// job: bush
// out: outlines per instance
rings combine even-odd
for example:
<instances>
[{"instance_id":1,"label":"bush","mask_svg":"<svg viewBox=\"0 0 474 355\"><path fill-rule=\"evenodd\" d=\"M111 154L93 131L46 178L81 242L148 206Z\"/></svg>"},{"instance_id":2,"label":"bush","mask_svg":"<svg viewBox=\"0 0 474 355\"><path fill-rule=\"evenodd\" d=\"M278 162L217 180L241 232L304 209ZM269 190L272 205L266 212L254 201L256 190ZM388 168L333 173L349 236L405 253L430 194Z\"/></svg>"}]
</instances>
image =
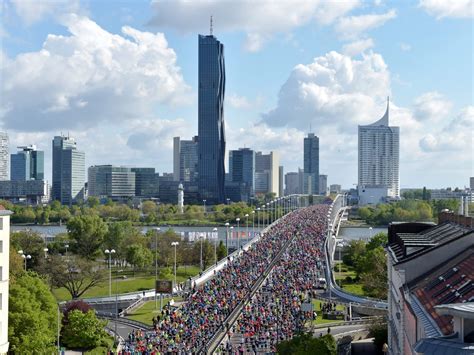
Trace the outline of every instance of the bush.
<instances>
[{"instance_id":1,"label":"bush","mask_svg":"<svg viewBox=\"0 0 474 355\"><path fill-rule=\"evenodd\" d=\"M90 310L85 313L77 309L75 309L68 313L68 324L63 327L62 332L62 341L67 347L77 349L89 349L94 348L100 345L102 340L106 335L104 330L105 322L98 320L93 310Z\"/></svg>"},{"instance_id":2,"label":"bush","mask_svg":"<svg viewBox=\"0 0 474 355\"><path fill-rule=\"evenodd\" d=\"M351 276L347 276L345 279L345 282L348 283L352 283L353 281L352 277Z\"/></svg>"}]
</instances>

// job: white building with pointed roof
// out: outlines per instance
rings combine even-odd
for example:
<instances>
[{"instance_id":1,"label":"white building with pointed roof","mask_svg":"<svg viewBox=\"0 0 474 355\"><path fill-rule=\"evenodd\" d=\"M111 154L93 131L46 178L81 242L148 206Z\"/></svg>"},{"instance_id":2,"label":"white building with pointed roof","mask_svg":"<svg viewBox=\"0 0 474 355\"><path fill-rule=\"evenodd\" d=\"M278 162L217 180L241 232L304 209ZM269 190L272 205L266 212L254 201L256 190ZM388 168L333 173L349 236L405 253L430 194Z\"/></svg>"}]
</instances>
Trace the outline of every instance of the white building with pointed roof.
<instances>
[{"instance_id":1,"label":"white building with pointed roof","mask_svg":"<svg viewBox=\"0 0 474 355\"><path fill-rule=\"evenodd\" d=\"M368 204L375 204L390 199L399 198L400 194L399 171L399 127L393 127L389 126L389 102L387 99L387 108L385 114L377 121L371 124L358 127L358 182L359 204L363 205Z\"/></svg>"}]
</instances>

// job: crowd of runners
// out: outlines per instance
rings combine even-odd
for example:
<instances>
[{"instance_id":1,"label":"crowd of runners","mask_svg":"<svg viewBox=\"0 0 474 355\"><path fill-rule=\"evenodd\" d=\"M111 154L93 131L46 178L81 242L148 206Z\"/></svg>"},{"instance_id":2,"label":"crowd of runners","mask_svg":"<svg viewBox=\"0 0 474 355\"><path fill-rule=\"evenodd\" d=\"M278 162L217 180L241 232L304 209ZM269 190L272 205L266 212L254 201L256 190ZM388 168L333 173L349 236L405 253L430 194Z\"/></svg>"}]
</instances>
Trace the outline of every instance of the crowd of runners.
<instances>
[{"instance_id":1,"label":"crowd of runners","mask_svg":"<svg viewBox=\"0 0 474 355\"><path fill-rule=\"evenodd\" d=\"M175 310L165 312L155 324L155 330L151 332L133 332L126 341L122 354L142 354L151 355L171 353L186 354L205 352L209 341L218 330L226 326L225 321L228 315L244 300L248 298L257 281L279 253L285 251L266 281L265 287L255 295L251 303L243 312L233 331L228 329L230 338L236 332L244 334L242 342L237 349L230 344L223 350L233 353L251 352L259 346L272 347L280 339L288 339L302 326L305 318L311 316L301 311L301 305L309 296L322 273L317 266L317 261L322 258L322 250L323 236L326 225L327 205L317 205L294 212L282 218L245 252L229 261L227 265L201 287L190 292L182 306Z\"/></svg>"}]
</instances>

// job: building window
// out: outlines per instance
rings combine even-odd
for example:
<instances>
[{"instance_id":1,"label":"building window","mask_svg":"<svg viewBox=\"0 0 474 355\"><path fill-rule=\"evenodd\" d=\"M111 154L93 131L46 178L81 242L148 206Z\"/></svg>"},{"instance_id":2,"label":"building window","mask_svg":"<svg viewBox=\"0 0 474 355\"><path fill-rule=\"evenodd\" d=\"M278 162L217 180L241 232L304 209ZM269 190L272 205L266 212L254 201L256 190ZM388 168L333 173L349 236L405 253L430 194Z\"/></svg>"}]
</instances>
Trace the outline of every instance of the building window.
<instances>
[{"instance_id":1,"label":"building window","mask_svg":"<svg viewBox=\"0 0 474 355\"><path fill-rule=\"evenodd\" d=\"M4 217L0 218L0 230L3 230L3 218Z\"/></svg>"},{"instance_id":2,"label":"building window","mask_svg":"<svg viewBox=\"0 0 474 355\"><path fill-rule=\"evenodd\" d=\"M0 253L3 253L3 241L0 240Z\"/></svg>"}]
</instances>

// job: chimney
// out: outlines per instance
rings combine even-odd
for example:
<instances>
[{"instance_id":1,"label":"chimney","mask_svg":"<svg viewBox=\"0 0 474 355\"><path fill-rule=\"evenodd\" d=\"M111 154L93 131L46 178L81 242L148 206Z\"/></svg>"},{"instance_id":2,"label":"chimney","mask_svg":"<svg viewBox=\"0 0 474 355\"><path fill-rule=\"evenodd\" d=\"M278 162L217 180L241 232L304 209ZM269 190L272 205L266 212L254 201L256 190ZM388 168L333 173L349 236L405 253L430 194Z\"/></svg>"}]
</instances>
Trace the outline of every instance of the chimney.
<instances>
[{"instance_id":1,"label":"chimney","mask_svg":"<svg viewBox=\"0 0 474 355\"><path fill-rule=\"evenodd\" d=\"M458 214L462 216L463 214L464 216L464 198L462 195L460 198L460 203L459 207Z\"/></svg>"},{"instance_id":2,"label":"chimney","mask_svg":"<svg viewBox=\"0 0 474 355\"><path fill-rule=\"evenodd\" d=\"M464 216L467 217L469 216L469 201L468 196L465 196L464 199L464 206L463 213L464 211Z\"/></svg>"}]
</instances>

